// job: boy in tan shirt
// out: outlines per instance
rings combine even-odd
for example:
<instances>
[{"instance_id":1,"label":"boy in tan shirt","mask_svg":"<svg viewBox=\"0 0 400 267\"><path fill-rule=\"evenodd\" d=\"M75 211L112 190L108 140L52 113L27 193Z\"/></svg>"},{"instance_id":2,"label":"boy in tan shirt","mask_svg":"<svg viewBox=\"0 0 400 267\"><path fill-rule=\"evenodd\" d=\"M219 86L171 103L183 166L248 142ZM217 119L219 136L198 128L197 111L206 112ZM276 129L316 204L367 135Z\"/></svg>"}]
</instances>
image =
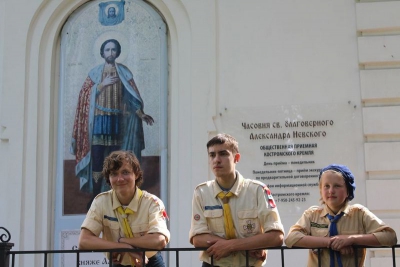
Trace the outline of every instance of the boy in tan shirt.
<instances>
[{"instance_id":1,"label":"boy in tan shirt","mask_svg":"<svg viewBox=\"0 0 400 267\"><path fill-rule=\"evenodd\" d=\"M235 168L240 159L237 141L231 136L227 134L218 134L207 143L207 147L210 167L215 175L215 179L201 184L196 187L193 195L191 228L189 234L190 242L196 247L209 248L200 254L200 258L203 262L202 267L210 266L212 255L214 266L246 266L245 250L250 250L249 266L261 266L266 258L266 251L259 248L282 246L284 231L276 206L269 189L262 183L249 179L245 179Z\"/></svg>"}]
</instances>

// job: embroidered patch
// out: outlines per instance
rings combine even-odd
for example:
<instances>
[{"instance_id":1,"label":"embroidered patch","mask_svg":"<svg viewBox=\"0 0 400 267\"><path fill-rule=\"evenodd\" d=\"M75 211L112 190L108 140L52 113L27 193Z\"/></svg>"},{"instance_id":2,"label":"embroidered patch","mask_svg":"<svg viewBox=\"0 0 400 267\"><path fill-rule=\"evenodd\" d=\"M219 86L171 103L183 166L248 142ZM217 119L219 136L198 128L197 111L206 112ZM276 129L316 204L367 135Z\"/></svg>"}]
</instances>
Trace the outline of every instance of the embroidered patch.
<instances>
[{"instance_id":1,"label":"embroidered patch","mask_svg":"<svg viewBox=\"0 0 400 267\"><path fill-rule=\"evenodd\" d=\"M169 220L168 214L167 214L166 210L163 210L162 212L162 216L164 219L165 220Z\"/></svg>"},{"instance_id":2,"label":"embroidered patch","mask_svg":"<svg viewBox=\"0 0 400 267\"><path fill-rule=\"evenodd\" d=\"M245 225L243 225L243 230L247 231L248 234L252 233L255 228L255 223L251 223L253 222L251 220L247 220Z\"/></svg>"},{"instance_id":3,"label":"embroidered patch","mask_svg":"<svg viewBox=\"0 0 400 267\"><path fill-rule=\"evenodd\" d=\"M271 193L268 187L266 185L264 188L265 193L267 194L268 200L269 205L273 208L277 207L276 206L275 202Z\"/></svg>"},{"instance_id":4,"label":"embroidered patch","mask_svg":"<svg viewBox=\"0 0 400 267\"><path fill-rule=\"evenodd\" d=\"M104 215L104 219L107 219L113 221L118 222L118 219L114 217L109 217L111 216Z\"/></svg>"},{"instance_id":5,"label":"embroidered patch","mask_svg":"<svg viewBox=\"0 0 400 267\"><path fill-rule=\"evenodd\" d=\"M197 215L194 215L194 220L198 221L200 219L200 215L199 214L195 214Z\"/></svg>"},{"instance_id":6,"label":"embroidered patch","mask_svg":"<svg viewBox=\"0 0 400 267\"><path fill-rule=\"evenodd\" d=\"M313 222L311 222L310 225L311 227L318 228L328 228L328 224L320 224Z\"/></svg>"},{"instance_id":7,"label":"embroidered patch","mask_svg":"<svg viewBox=\"0 0 400 267\"><path fill-rule=\"evenodd\" d=\"M205 206L204 209L207 210L224 209L223 208L221 205L215 205L213 206Z\"/></svg>"}]
</instances>

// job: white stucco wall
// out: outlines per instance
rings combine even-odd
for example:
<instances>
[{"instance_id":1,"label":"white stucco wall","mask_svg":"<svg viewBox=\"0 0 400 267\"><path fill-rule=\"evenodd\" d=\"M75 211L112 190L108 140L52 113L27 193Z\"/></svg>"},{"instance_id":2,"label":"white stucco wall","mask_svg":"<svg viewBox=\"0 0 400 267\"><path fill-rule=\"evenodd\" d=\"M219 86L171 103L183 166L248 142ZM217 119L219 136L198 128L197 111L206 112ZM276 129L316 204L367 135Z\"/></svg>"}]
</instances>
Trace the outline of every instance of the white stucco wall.
<instances>
[{"instance_id":1,"label":"white stucco wall","mask_svg":"<svg viewBox=\"0 0 400 267\"><path fill-rule=\"evenodd\" d=\"M308 1L220 0L149 0L165 18L169 31L169 167L169 207L171 238L170 247L190 247L188 240L192 192L197 184L213 177L208 169L205 145L210 136L225 130L223 124L225 110L235 110L283 105L305 105L354 103L359 118L354 132L357 172L361 180L357 184L357 199L361 204L370 205L372 210L399 230L400 213L391 194L382 201L381 196L387 192L395 193L400 175L398 106L400 94L397 88L397 58L400 52L396 32L400 7L398 1L373 3L315 0ZM9 229L16 250L53 249L53 217L56 164L57 86L59 34L64 22L72 12L87 0L0 0L0 170L0 182L2 190L0 197L0 225ZM180 261L198 267L197 253L182 254ZM306 258L304 251L285 260L286 267ZM379 257L367 262L366 266L384 266ZM279 263L278 254L271 253L269 263L273 266ZM286 232L296 218L284 218ZM362 31L369 30L373 35L356 36ZM31 259L27 257L21 260L21 267ZM383 49L385 43L391 50ZM379 122L383 127L374 126ZM175 260L171 257L171 267Z\"/></svg>"}]
</instances>

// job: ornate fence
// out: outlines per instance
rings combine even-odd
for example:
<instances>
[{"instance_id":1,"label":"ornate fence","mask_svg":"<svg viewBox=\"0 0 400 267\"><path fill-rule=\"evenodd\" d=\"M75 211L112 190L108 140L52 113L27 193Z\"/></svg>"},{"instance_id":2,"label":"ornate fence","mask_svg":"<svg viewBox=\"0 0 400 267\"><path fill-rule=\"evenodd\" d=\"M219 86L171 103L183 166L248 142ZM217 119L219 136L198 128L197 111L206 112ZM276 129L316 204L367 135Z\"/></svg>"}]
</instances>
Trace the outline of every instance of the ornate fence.
<instances>
[{"instance_id":1,"label":"ornate fence","mask_svg":"<svg viewBox=\"0 0 400 267\"><path fill-rule=\"evenodd\" d=\"M43 267L47 267L52 266L51 261L51 257L56 254L76 254L76 267L79 267L81 262L81 255L84 253L88 253L109 252L110 254L130 251L139 252L146 251L142 249L120 249L98 250L45 250L23 251L12 251L13 243L9 243L11 236L8 230L0 226L0 230L6 232L0 235L0 267L14 267L16 263L16 255L42 255ZM174 252L176 261L175 267L181 266L179 261L180 253L205 250L201 248L166 248L162 250L170 254L171 257ZM285 245L280 247L268 248L268 250L280 250L281 262L281 267L285 267L285 251L289 251L295 249L306 249L304 248L287 248ZM400 248L400 245L391 246L392 262L392 266L396 267L396 248ZM355 246L353 248L375 248L377 247ZM355 261L354 266L358 266L357 257L357 253L354 256ZM108 265L112 267L112 262L108 260ZM248 251L246 251L246 259L248 260ZM95 263L91 264L84 264L87 265L95 265ZM183 264L183 266L187 266L187 264ZM317 249L319 253L320 248ZM248 262L246 266L249 266ZM321 267L321 263L319 263L320 267Z\"/></svg>"}]
</instances>

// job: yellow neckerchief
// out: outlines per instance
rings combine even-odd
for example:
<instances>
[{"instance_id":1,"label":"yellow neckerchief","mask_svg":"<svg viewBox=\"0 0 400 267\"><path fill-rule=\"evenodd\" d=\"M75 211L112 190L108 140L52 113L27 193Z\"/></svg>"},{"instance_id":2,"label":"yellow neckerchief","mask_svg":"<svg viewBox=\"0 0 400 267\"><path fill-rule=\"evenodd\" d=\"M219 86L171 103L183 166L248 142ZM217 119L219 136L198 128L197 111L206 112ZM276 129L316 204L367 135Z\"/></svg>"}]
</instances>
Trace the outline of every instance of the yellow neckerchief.
<instances>
[{"instance_id":1,"label":"yellow neckerchief","mask_svg":"<svg viewBox=\"0 0 400 267\"><path fill-rule=\"evenodd\" d=\"M133 236L133 234L127 218L129 214L134 214L134 211L127 207L125 209L121 206L120 205L117 209L118 213L122 215L121 216L123 219L121 223L120 221L120 225L122 225L123 230L125 237L132 238ZM139 188L136 188L136 193L139 194L138 197L139 200L142 197L143 193ZM135 263L133 259L131 257L131 265L135 267Z\"/></svg>"},{"instance_id":2,"label":"yellow neckerchief","mask_svg":"<svg viewBox=\"0 0 400 267\"><path fill-rule=\"evenodd\" d=\"M226 193L222 191L216 196L221 199L223 203L224 219L225 230L226 238L228 239L232 239L236 238L235 230L231 212L229 202L229 198L235 195L231 192Z\"/></svg>"}]
</instances>

